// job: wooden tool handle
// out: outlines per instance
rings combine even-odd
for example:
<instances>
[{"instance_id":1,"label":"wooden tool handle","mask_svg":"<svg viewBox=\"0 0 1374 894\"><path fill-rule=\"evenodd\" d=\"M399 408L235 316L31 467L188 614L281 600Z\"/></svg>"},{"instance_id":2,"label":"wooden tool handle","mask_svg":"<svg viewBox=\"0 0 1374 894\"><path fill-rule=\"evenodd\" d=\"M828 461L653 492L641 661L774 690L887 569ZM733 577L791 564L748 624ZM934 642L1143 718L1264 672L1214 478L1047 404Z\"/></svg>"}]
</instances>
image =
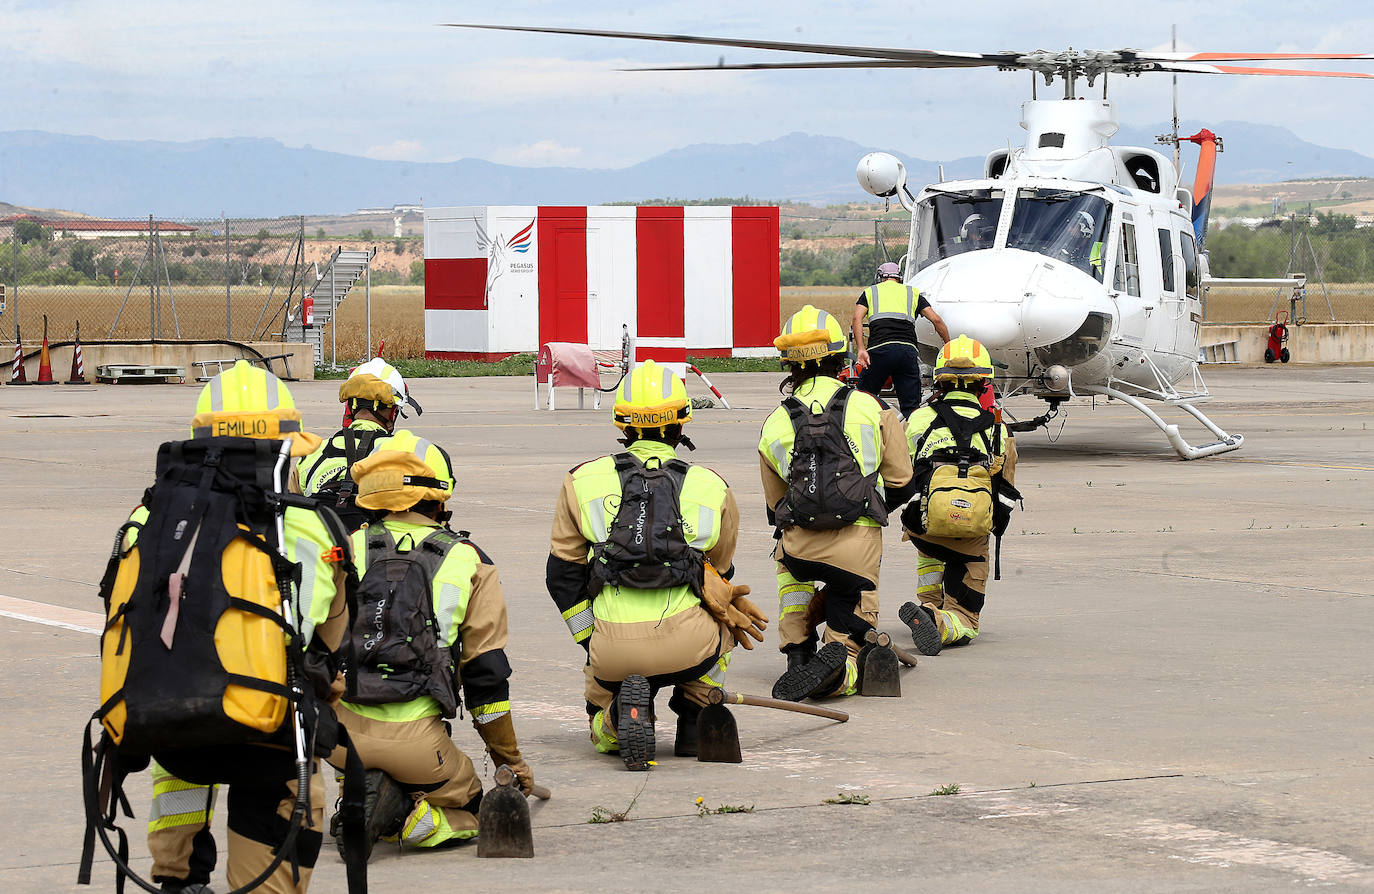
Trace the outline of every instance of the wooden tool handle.
<instances>
[{"instance_id":1,"label":"wooden tool handle","mask_svg":"<svg viewBox=\"0 0 1374 894\"><path fill-rule=\"evenodd\" d=\"M716 704L722 703L757 706L822 717L846 723L850 716L843 711L795 702L739 693L721 689L714 689L709 699Z\"/></svg>"},{"instance_id":2,"label":"wooden tool handle","mask_svg":"<svg viewBox=\"0 0 1374 894\"><path fill-rule=\"evenodd\" d=\"M913 667L917 665L917 659L913 654L898 646L892 641L890 635L871 629L865 635L865 641L870 644L890 648L902 664L908 667Z\"/></svg>"}]
</instances>

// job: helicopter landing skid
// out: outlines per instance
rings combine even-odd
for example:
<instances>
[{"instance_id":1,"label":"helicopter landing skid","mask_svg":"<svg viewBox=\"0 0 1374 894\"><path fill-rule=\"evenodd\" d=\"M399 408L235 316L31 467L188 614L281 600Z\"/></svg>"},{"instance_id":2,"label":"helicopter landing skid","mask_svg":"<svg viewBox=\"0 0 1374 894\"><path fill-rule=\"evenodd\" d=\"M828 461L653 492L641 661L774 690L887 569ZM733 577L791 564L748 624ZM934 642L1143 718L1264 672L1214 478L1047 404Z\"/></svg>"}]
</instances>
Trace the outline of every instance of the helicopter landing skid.
<instances>
[{"instance_id":1,"label":"helicopter landing skid","mask_svg":"<svg viewBox=\"0 0 1374 894\"><path fill-rule=\"evenodd\" d=\"M1244 443L1244 436L1228 434L1190 403L1181 401L1173 404L1190 414L1215 435L1220 440L1195 447L1183 438L1177 425L1167 423L1152 409L1137 397L1108 386L1077 386L1077 392L1102 394L1110 399L1120 400L1141 412L1165 434L1171 445L1183 460L1192 460L1239 449Z\"/></svg>"}]
</instances>

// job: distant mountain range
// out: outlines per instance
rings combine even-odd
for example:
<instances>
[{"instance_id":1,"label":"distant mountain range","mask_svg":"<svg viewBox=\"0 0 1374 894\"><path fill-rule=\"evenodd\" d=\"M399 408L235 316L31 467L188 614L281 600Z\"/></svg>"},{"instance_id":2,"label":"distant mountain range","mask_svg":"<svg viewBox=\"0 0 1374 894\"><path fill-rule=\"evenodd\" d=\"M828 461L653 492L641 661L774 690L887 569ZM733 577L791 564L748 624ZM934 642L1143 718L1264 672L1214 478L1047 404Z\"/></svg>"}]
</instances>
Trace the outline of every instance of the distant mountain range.
<instances>
[{"instance_id":1,"label":"distant mountain range","mask_svg":"<svg viewBox=\"0 0 1374 894\"><path fill-rule=\"evenodd\" d=\"M346 213L357 209L423 200L429 206L460 204L588 204L670 197L682 199L740 196L819 202L864 200L853 173L858 158L875 148L893 152L903 160L916 184L937 179L937 162L904 155L889 146L868 147L847 139L794 133L758 144L698 144L671 151L623 169L525 168L472 159L443 163L383 161L306 148L294 149L270 139L218 139L189 142L123 141L31 131L0 132L0 204L69 209L100 216L133 217L149 214L172 218ZM1309 143L1284 128L1228 121L1211 127L1226 140L1218 171L1219 183L1254 183L1327 176L1374 176L1374 157ZM1167 125L1122 129L1113 142L1150 146ZM982 171L982 156L944 160L946 178L977 176Z\"/></svg>"}]
</instances>

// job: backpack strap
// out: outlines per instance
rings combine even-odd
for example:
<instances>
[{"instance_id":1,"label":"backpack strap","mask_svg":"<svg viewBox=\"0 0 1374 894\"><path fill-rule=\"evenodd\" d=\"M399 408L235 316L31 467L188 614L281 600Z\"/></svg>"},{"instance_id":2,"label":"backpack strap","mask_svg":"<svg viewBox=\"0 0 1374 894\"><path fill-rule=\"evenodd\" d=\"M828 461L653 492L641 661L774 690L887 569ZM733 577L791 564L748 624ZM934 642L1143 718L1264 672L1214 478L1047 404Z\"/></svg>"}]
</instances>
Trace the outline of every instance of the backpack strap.
<instances>
[{"instance_id":1,"label":"backpack strap","mask_svg":"<svg viewBox=\"0 0 1374 894\"><path fill-rule=\"evenodd\" d=\"M974 435L984 431L991 425L995 425L995 416L979 407L979 415L970 418L956 412L951 404L960 402L936 401L930 405L939 419L950 432L955 441L955 449L958 455L961 472L965 471L971 463L973 456L972 440Z\"/></svg>"}]
</instances>

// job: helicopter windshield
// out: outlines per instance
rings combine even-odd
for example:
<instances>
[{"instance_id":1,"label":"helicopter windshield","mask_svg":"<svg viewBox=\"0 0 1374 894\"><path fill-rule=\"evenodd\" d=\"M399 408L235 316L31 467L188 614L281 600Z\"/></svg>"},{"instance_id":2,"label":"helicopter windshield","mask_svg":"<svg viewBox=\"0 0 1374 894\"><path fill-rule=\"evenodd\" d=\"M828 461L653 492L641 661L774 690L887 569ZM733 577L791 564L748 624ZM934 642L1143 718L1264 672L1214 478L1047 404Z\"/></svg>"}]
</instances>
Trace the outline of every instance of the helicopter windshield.
<instances>
[{"instance_id":1,"label":"helicopter windshield","mask_svg":"<svg viewBox=\"0 0 1374 894\"><path fill-rule=\"evenodd\" d=\"M1103 251L1109 207L1107 201L1099 196L1066 190L1048 189L1020 189L1017 194L1007 247L1039 253L1074 266L1102 281L1105 258Z\"/></svg>"},{"instance_id":2,"label":"helicopter windshield","mask_svg":"<svg viewBox=\"0 0 1374 894\"><path fill-rule=\"evenodd\" d=\"M963 192L940 192L929 196L920 202L916 210L918 241L916 253L917 270L950 256L992 247L1002 209L1003 190L983 190Z\"/></svg>"}]
</instances>

